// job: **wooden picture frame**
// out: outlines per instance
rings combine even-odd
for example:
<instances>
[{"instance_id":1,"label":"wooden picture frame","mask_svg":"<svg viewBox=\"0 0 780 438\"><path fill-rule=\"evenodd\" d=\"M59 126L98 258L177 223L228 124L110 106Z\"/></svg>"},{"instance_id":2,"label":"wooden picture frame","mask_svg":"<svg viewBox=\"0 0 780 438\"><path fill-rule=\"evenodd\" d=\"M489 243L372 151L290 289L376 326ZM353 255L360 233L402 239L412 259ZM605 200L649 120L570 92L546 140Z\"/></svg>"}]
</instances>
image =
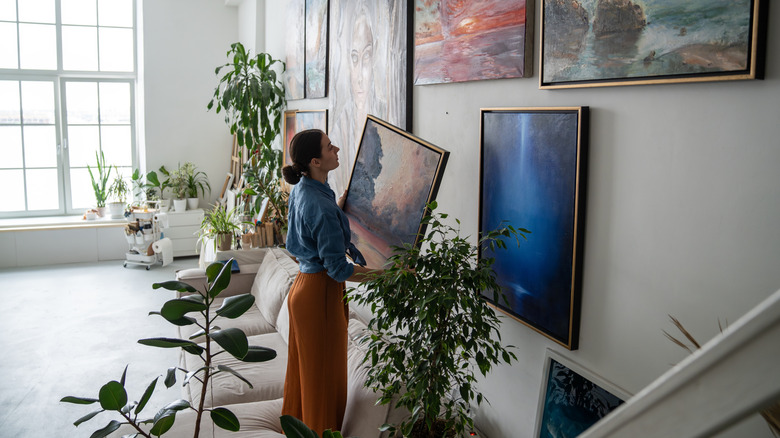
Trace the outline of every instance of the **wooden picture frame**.
<instances>
[{"instance_id":1,"label":"wooden picture frame","mask_svg":"<svg viewBox=\"0 0 780 438\"><path fill-rule=\"evenodd\" d=\"M227 192L231 188L234 176L232 173L227 173L221 191L220 190L219 202L224 205L227 200Z\"/></svg>"},{"instance_id":2,"label":"wooden picture frame","mask_svg":"<svg viewBox=\"0 0 780 438\"><path fill-rule=\"evenodd\" d=\"M604 2L604 10L599 10L601 3L594 2L542 0L540 60L540 88L544 89L756 79L763 79L765 59L766 28L768 0L677 0L634 2Z\"/></svg>"},{"instance_id":3,"label":"wooden picture frame","mask_svg":"<svg viewBox=\"0 0 780 438\"><path fill-rule=\"evenodd\" d=\"M518 245L507 241L507 248L495 251L480 248L480 257L495 257L493 267L506 299L495 303L490 296L484 297L498 309L570 350L578 349L583 257L589 107L560 107L556 108L491 108L481 110L479 227L480 235L505 224L530 230L527 240Z\"/></svg>"},{"instance_id":4,"label":"wooden picture frame","mask_svg":"<svg viewBox=\"0 0 780 438\"><path fill-rule=\"evenodd\" d=\"M533 438L551 438L555 436L577 436L630 398L628 392L551 349L546 349L544 368ZM553 431L559 435L553 435Z\"/></svg>"},{"instance_id":5,"label":"wooden picture frame","mask_svg":"<svg viewBox=\"0 0 780 438\"><path fill-rule=\"evenodd\" d=\"M353 242L365 257L368 267L381 268L393 252L392 246L400 246L406 243L419 245L420 235L426 230L420 223L427 211L427 204L435 199L448 158L449 152L373 116L368 116L348 188L344 209L349 220Z\"/></svg>"},{"instance_id":6,"label":"wooden picture frame","mask_svg":"<svg viewBox=\"0 0 780 438\"><path fill-rule=\"evenodd\" d=\"M414 33L414 85L423 85L497 79L528 77L532 76L534 31L533 24L534 0L488 0L480 2L456 2L439 0L429 1L415 0ZM468 17L468 24L464 25L464 17Z\"/></svg>"}]
</instances>

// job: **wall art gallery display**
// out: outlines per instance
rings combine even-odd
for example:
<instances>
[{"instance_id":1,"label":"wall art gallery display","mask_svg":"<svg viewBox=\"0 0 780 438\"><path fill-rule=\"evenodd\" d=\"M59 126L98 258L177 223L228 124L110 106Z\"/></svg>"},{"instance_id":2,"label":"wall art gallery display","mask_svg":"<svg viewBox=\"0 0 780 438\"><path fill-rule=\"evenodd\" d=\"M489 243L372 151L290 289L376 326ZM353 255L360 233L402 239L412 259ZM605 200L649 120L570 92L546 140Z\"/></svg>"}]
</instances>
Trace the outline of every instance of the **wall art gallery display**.
<instances>
[{"instance_id":1,"label":"wall art gallery display","mask_svg":"<svg viewBox=\"0 0 780 438\"><path fill-rule=\"evenodd\" d=\"M763 79L767 0L542 0L542 34L540 76L540 88L556 88L748 79Z\"/></svg>"},{"instance_id":2,"label":"wall art gallery display","mask_svg":"<svg viewBox=\"0 0 780 438\"><path fill-rule=\"evenodd\" d=\"M305 9L304 0L290 0L287 6L285 17L286 24L285 53L285 71L283 75L283 82L285 86L285 93L288 100L304 99L305 95L304 82L305 52L302 29L304 29L304 13Z\"/></svg>"},{"instance_id":3,"label":"wall art gallery display","mask_svg":"<svg viewBox=\"0 0 780 438\"><path fill-rule=\"evenodd\" d=\"M575 438L627 400L629 396L627 392L551 350L547 349L537 415L535 438Z\"/></svg>"},{"instance_id":4,"label":"wall art gallery display","mask_svg":"<svg viewBox=\"0 0 780 438\"><path fill-rule=\"evenodd\" d=\"M284 165L292 165L292 161L289 148L292 139L296 133L310 129L319 129L327 134L327 109L321 110L288 110L284 112L284 118L283 161Z\"/></svg>"},{"instance_id":5,"label":"wall art gallery display","mask_svg":"<svg viewBox=\"0 0 780 438\"><path fill-rule=\"evenodd\" d=\"M480 194L479 229L481 233L498 228L503 222L530 230L529 238L520 246L508 244L507 249L494 252L488 249L481 251L480 257L495 257L494 269L507 301L492 302L497 308L569 349L576 349L578 342L581 284L581 272L584 225L586 157L589 113L587 107L567 108L481 109Z\"/></svg>"},{"instance_id":6,"label":"wall art gallery display","mask_svg":"<svg viewBox=\"0 0 780 438\"><path fill-rule=\"evenodd\" d=\"M328 0L305 0L305 98L319 98L326 97L327 87L327 58L328 24Z\"/></svg>"},{"instance_id":7,"label":"wall art gallery display","mask_svg":"<svg viewBox=\"0 0 780 438\"><path fill-rule=\"evenodd\" d=\"M531 72L533 29L529 19L533 16L533 1L519 0L488 0L476 2L467 2L452 0L415 0L414 59L414 85L420 85L529 76Z\"/></svg>"},{"instance_id":8,"label":"wall art gallery display","mask_svg":"<svg viewBox=\"0 0 780 438\"><path fill-rule=\"evenodd\" d=\"M419 243L418 234L425 232L419 223L426 213L428 203L434 201L450 153L370 115L365 125L353 172L349 184L344 210L349 220L352 234L352 240L367 260L368 267L377 268L382 267L393 252L392 246Z\"/></svg>"},{"instance_id":9,"label":"wall art gallery display","mask_svg":"<svg viewBox=\"0 0 780 438\"><path fill-rule=\"evenodd\" d=\"M329 112L330 124L329 136L335 146L341 147L340 158L342 165L331 173L330 185L336 193L340 193L346 188L367 115L372 115L405 130L411 130L411 62L408 58L412 54L408 48L411 17L411 8L405 0L330 0L331 23L329 44L330 48Z\"/></svg>"}]
</instances>

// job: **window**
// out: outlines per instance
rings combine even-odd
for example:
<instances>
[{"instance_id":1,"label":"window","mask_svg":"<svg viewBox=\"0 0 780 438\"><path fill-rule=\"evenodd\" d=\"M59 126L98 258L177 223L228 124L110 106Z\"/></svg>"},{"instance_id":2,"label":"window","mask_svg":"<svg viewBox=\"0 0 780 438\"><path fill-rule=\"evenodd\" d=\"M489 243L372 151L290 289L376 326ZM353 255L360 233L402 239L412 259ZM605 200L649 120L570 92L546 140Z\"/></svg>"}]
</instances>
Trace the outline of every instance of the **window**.
<instances>
[{"instance_id":1,"label":"window","mask_svg":"<svg viewBox=\"0 0 780 438\"><path fill-rule=\"evenodd\" d=\"M95 168L96 154L102 151L108 164L116 167L121 175L128 181L137 158L135 127L136 43L136 0L0 0L0 81L0 185L5 193L0 204L0 217L78 214L95 203L88 166Z\"/></svg>"}]
</instances>

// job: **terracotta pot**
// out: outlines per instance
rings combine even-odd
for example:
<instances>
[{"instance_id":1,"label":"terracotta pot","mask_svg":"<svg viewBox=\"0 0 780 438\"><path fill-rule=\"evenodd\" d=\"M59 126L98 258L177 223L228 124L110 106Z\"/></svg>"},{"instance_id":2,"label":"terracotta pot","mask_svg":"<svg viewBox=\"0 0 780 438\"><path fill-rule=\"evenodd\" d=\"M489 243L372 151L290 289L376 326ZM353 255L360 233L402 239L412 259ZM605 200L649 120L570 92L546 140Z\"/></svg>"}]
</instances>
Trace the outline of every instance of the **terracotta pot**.
<instances>
[{"instance_id":1,"label":"terracotta pot","mask_svg":"<svg viewBox=\"0 0 780 438\"><path fill-rule=\"evenodd\" d=\"M217 236L218 242L218 250L223 251L227 251L231 249L232 243L232 234L220 234Z\"/></svg>"}]
</instances>

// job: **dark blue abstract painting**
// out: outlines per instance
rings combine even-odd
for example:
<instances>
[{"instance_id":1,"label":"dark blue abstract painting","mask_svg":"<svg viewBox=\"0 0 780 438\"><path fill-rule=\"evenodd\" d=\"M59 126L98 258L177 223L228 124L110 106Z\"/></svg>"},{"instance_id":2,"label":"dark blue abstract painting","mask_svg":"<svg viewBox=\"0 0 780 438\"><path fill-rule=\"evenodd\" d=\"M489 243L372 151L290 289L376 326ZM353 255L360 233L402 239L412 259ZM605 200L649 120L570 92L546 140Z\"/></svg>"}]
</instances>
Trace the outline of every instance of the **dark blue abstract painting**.
<instances>
[{"instance_id":1,"label":"dark blue abstract painting","mask_svg":"<svg viewBox=\"0 0 780 438\"><path fill-rule=\"evenodd\" d=\"M586 141L587 107L571 108L482 110L480 221L480 233L492 230L504 223L530 230L527 242L519 246L508 242L508 250L482 250L481 257L495 257L494 268L507 299L493 304L522 322L570 349L576 349L579 320L579 302L581 249L584 215L584 173Z\"/></svg>"},{"instance_id":2,"label":"dark blue abstract painting","mask_svg":"<svg viewBox=\"0 0 780 438\"><path fill-rule=\"evenodd\" d=\"M557 438L576 437L623 403L622 399L564 365L551 358L546 382L541 421L537 428L539 432L537 438Z\"/></svg>"}]
</instances>

